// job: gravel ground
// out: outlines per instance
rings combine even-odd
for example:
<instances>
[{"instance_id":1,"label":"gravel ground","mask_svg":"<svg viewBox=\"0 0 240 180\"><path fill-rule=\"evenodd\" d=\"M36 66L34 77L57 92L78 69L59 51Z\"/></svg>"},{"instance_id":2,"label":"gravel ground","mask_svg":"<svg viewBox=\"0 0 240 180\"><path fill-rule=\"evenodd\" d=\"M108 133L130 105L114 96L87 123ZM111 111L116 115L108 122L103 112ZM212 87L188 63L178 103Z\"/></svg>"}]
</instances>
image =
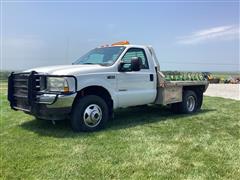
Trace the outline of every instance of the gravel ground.
<instances>
[{"instance_id":1,"label":"gravel ground","mask_svg":"<svg viewBox=\"0 0 240 180\"><path fill-rule=\"evenodd\" d=\"M240 84L209 84L207 91L203 94L207 96L220 97L231 99L240 100Z\"/></svg>"}]
</instances>

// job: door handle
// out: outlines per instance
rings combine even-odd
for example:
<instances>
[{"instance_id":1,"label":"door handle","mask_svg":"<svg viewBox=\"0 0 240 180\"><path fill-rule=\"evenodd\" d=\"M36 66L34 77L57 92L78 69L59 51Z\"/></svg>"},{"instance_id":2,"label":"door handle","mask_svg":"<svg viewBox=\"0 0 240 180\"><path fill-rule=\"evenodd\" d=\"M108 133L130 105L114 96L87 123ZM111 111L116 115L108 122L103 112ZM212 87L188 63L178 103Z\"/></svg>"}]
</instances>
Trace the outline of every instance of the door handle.
<instances>
[{"instance_id":1,"label":"door handle","mask_svg":"<svg viewBox=\"0 0 240 180\"><path fill-rule=\"evenodd\" d=\"M154 79L154 78L153 74L150 74L150 81L153 81Z\"/></svg>"},{"instance_id":2,"label":"door handle","mask_svg":"<svg viewBox=\"0 0 240 180\"><path fill-rule=\"evenodd\" d=\"M114 75L111 75L107 76L107 79L115 79L115 76Z\"/></svg>"}]
</instances>

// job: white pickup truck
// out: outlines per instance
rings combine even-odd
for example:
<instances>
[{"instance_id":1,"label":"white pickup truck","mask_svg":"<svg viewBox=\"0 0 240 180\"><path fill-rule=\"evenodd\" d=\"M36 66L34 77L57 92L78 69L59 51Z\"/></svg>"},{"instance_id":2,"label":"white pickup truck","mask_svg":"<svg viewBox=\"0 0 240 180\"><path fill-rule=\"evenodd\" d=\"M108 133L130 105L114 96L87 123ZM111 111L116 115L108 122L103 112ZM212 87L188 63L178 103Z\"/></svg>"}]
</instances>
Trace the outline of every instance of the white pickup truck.
<instances>
[{"instance_id":1,"label":"white pickup truck","mask_svg":"<svg viewBox=\"0 0 240 180\"><path fill-rule=\"evenodd\" d=\"M103 128L107 122L113 115L114 110L118 108L151 104L155 104L170 105L174 112L187 113L193 113L201 108L203 97L203 93L208 86L208 80L170 81L165 80L164 76L160 71L160 67L152 46L131 45L126 41L122 41L109 46L96 48L81 57L71 65L65 65L35 68L19 73L13 73L9 76L8 91L8 98L11 108L15 110L20 110L32 115L39 119L52 120L52 121L65 119L70 117L72 127L74 131L94 131Z\"/></svg>"}]
</instances>

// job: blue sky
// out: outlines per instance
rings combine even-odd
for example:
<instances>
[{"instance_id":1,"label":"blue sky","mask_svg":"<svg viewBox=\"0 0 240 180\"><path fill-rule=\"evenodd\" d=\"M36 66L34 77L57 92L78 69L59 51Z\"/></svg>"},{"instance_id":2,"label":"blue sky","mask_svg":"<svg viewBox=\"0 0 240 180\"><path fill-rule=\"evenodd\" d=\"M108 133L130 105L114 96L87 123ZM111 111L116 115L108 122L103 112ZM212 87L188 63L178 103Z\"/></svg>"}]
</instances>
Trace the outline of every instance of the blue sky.
<instances>
[{"instance_id":1,"label":"blue sky","mask_svg":"<svg viewBox=\"0 0 240 180\"><path fill-rule=\"evenodd\" d=\"M205 71L239 71L239 2L228 1L224 2L151 2L63 2L15 2L4 1L2 4L2 68L13 70L26 69L39 66L62 64L69 64L89 50L103 44L110 44L117 41L126 40L133 44L146 44L154 47L161 65L161 69L166 70Z\"/></svg>"}]
</instances>

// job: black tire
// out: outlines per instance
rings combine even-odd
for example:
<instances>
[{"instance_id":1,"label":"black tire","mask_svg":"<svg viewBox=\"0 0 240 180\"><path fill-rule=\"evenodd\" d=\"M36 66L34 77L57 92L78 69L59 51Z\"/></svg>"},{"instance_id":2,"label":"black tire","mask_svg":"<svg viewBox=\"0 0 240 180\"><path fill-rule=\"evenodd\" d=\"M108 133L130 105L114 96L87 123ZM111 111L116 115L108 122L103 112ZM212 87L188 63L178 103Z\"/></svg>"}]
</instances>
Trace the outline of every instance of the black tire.
<instances>
[{"instance_id":1,"label":"black tire","mask_svg":"<svg viewBox=\"0 0 240 180\"><path fill-rule=\"evenodd\" d=\"M71 115L71 123L72 129L76 132L84 131L86 132L90 132L99 130L103 128L108 120L109 116L109 111L108 107L106 103L101 97L94 95L88 95L79 99L74 106Z\"/></svg>"},{"instance_id":2,"label":"black tire","mask_svg":"<svg viewBox=\"0 0 240 180\"><path fill-rule=\"evenodd\" d=\"M198 99L196 93L194 91L190 90L185 90L183 93L182 102L178 103L175 103L171 105L171 110L175 113L179 113L190 114L196 112L201 105L202 104L198 103ZM188 102L190 98L192 103L193 103L192 106L187 105L189 104Z\"/></svg>"},{"instance_id":3,"label":"black tire","mask_svg":"<svg viewBox=\"0 0 240 180\"><path fill-rule=\"evenodd\" d=\"M197 96L195 92L190 90L186 90L184 91L183 92L183 100L180 104L180 112L186 114L190 114L196 112L198 105L198 100ZM188 101L191 99L193 101L193 105L191 106L188 105Z\"/></svg>"}]
</instances>

